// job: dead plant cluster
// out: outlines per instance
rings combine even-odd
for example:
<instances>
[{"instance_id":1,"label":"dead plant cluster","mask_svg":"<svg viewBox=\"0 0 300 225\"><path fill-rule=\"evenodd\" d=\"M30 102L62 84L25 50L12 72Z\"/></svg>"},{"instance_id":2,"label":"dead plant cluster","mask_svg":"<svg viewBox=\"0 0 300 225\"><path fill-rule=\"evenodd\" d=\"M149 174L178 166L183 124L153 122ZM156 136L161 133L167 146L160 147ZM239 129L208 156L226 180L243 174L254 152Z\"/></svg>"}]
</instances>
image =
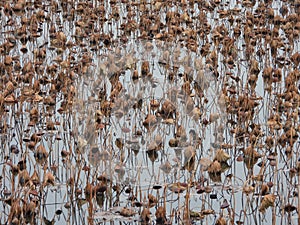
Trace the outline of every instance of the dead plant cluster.
<instances>
[{"instance_id":1,"label":"dead plant cluster","mask_svg":"<svg viewBox=\"0 0 300 225\"><path fill-rule=\"evenodd\" d=\"M109 221L132 222L164 224L190 224L204 221L211 224L261 224L265 222L275 224L300 224L300 147L299 143L300 77L300 1L258 1L182 0L178 1L144 0L139 1L115 0L5 0L0 3L0 98L1 180L0 224L54 224L58 222L74 224L94 224Z\"/></svg>"}]
</instances>

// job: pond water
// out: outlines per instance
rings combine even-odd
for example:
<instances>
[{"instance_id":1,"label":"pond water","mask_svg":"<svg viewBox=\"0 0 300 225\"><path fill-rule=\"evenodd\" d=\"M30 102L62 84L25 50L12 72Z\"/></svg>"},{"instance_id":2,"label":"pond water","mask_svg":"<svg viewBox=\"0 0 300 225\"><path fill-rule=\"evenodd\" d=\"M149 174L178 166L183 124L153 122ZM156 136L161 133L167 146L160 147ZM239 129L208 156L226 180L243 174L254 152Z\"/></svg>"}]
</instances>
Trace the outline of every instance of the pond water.
<instances>
[{"instance_id":1,"label":"pond water","mask_svg":"<svg viewBox=\"0 0 300 225\"><path fill-rule=\"evenodd\" d=\"M246 224L299 224L300 158L299 141L300 71L299 37L300 29L300 1L176 1L84 1L74 0L31 1L19 0L0 3L1 14L0 59L1 90L0 94L1 184L0 221L4 224Z\"/></svg>"}]
</instances>

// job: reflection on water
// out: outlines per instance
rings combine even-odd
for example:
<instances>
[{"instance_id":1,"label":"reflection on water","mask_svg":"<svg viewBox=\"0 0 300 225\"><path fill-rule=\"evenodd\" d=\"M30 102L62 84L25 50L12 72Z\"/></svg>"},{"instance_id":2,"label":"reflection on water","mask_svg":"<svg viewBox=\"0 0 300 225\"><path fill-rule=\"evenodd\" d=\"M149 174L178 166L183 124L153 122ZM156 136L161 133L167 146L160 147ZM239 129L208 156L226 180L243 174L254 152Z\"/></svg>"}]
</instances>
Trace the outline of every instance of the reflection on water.
<instances>
[{"instance_id":1,"label":"reflection on water","mask_svg":"<svg viewBox=\"0 0 300 225\"><path fill-rule=\"evenodd\" d=\"M120 1L72 1L19 1L0 2L1 15L0 60L1 90L0 94L1 166L1 223L14 224L187 224L295 224L299 223L299 170L299 101L299 2L197 1L142 1L138 2Z\"/></svg>"}]
</instances>

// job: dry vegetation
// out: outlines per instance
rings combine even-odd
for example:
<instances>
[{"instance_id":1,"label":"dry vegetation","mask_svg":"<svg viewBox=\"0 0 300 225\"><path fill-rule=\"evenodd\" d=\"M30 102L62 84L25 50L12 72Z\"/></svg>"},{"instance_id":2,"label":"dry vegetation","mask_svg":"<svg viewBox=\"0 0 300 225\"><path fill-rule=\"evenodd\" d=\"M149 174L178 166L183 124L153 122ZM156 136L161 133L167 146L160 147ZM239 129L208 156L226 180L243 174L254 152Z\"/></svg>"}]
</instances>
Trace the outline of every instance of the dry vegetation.
<instances>
[{"instance_id":1,"label":"dry vegetation","mask_svg":"<svg viewBox=\"0 0 300 225\"><path fill-rule=\"evenodd\" d=\"M300 1L257 1L183 0L179 1L77 0L5 0L0 2L0 93L1 185L0 224L102 224L111 223L172 224L276 224L300 224L300 145L299 140L300 68Z\"/></svg>"}]
</instances>

